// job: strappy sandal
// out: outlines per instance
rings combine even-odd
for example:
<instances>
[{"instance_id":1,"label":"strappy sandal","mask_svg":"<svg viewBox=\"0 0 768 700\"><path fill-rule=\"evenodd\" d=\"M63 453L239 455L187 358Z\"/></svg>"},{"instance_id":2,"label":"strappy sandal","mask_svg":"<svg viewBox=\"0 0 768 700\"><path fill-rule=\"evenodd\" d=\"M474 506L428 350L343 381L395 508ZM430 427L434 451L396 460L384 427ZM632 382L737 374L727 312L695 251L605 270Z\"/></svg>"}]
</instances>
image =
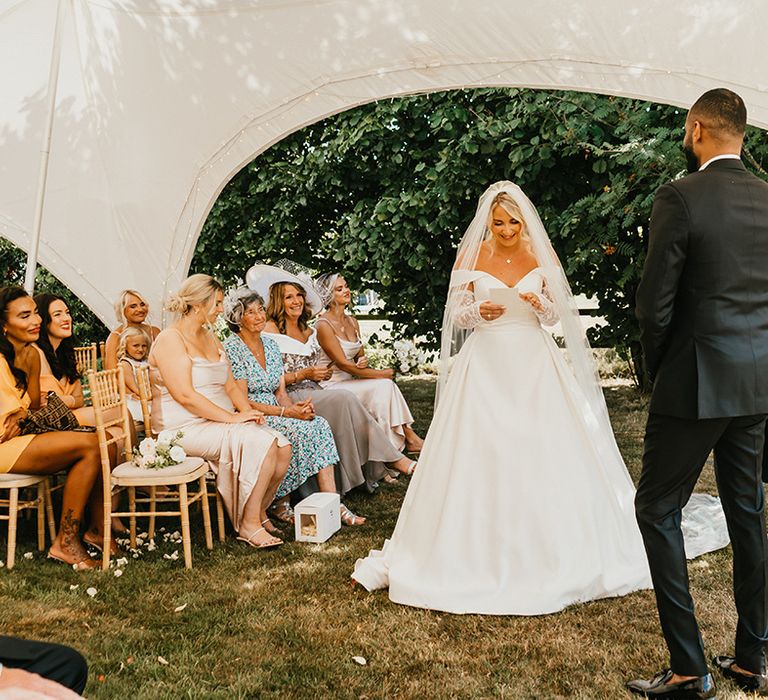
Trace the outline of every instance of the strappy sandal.
<instances>
[{"instance_id":1,"label":"strappy sandal","mask_svg":"<svg viewBox=\"0 0 768 700\"><path fill-rule=\"evenodd\" d=\"M103 546L88 536L88 531L83 536L83 542L88 545L100 552L103 552ZM111 553L113 557L121 553L119 546L118 546L114 537L110 538L110 543ZM130 532L128 530L128 535Z\"/></svg>"},{"instance_id":2,"label":"strappy sandal","mask_svg":"<svg viewBox=\"0 0 768 700\"><path fill-rule=\"evenodd\" d=\"M64 564L72 568L77 571L94 570L99 568L99 563L97 560L90 558L85 558L75 562L69 562L62 558L53 554L49 551L47 555L47 558Z\"/></svg>"},{"instance_id":3,"label":"strappy sandal","mask_svg":"<svg viewBox=\"0 0 768 700\"><path fill-rule=\"evenodd\" d=\"M265 530L270 534L274 536L282 534L282 533L272 522L268 517L267 519L261 521L261 525L263 525Z\"/></svg>"},{"instance_id":4,"label":"strappy sandal","mask_svg":"<svg viewBox=\"0 0 768 700\"><path fill-rule=\"evenodd\" d=\"M365 523L366 519L353 513L343 502L340 506L340 513L341 521L344 525L351 526L363 525Z\"/></svg>"},{"instance_id":5,"label":"strappy sandal","mask_svg":"<svg viewBox=\"0 0 768 700\"><path fill-rule=\"evenodd\" d=\"M284 544L284 541L276 537L272 536L272 541L268 541L260 544L255 543L252 541L255 536L262 531L267 532L266 528L262 527L253 532L249 538L237 536L236 539L243 542L256 549L271 548L279 546Z\"/></svg>"},{"instance_id":6,"label":"strappy sandal","mask_svg":"<svg viewBox=\"0 0 768 700\"><path fill-rule=\"evenodd\" d=\"M268 514L278 520L278 521L292 525L295 520L295 515L293 510L289 504L285 501L283 501L277 506L271 506L268 510Z\"/></svg>"}]
</instances>

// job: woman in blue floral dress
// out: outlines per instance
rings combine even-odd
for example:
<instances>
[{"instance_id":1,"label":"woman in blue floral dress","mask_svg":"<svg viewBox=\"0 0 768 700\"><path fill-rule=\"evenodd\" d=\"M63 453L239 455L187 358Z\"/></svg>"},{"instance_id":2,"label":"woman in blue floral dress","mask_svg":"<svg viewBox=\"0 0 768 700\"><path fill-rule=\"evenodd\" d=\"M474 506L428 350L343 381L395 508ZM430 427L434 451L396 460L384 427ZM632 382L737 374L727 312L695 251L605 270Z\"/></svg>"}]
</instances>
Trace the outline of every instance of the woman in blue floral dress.
<instances>
[{"instance_id":1,"label":"woman in blue floral dress","mask_svg":"<svg viewBox=\"0 0 768 700\"><path fill-rule=\"evenodd\" d=\"M337 492L334 476L334 465L339 459L332 432L325 419L316 415L311 399L294 403L285 390L283 361L277 344L269 338L260 336L266 322L264 302L260 295L246 287L231 291L225 300L225 319L233 334L223 344L230 362L235 380L246 390L251 406L265 413L267 425L283 434L290 440L293 452L291 462L285 477L277 490L271 514L281 521L292 522L293 514L288 501L288 495L315 474L320 491ZM362 525L365 519L352 513L343 503L341 509L341 521L348 525ZM267 520L264 524L267 530L275 527Z\"/></svg>"}]
</instances>

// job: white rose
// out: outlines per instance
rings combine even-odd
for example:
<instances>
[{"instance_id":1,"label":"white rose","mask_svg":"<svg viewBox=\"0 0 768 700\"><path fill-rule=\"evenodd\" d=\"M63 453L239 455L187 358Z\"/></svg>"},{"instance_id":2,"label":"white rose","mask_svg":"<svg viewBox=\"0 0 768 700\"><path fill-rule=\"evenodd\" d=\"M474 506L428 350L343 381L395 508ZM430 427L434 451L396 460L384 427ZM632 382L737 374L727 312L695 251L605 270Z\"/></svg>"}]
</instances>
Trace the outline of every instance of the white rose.
<instances>
[{"instance_id":1,"label":"white rose","mask_svg":"<svg viewBox=\"0 0 768 700\"><path fill-rule=\"evenodd\" d=\"M177 446L172 447L169 453L170 458L176 463L180 463L185 460L187 456L185 450L181 446L175 445Z\"/></svg>"},{"instance_id":2,"label":"white rose","mask_svg":"<svg viewBox=\"0 0 768 700\"><path fill-rule=\"evenodd\" d=\"M164 430L159 433L157 437L157 443L160 445L169 445L175 436L174 432L168 430Z\"/></svg>"},{"instance_id":3,"label":"white rose","mask_svg":"<svg viewBox=\"0 0 768 700\"><path fill-rule=\"evenodd\" d=\"M156 455L156 445L155 441L151 438L146 438L141 441L139 446L139 450L142 456L146 458L154 459Z\"/></svg>"}]
</instances>

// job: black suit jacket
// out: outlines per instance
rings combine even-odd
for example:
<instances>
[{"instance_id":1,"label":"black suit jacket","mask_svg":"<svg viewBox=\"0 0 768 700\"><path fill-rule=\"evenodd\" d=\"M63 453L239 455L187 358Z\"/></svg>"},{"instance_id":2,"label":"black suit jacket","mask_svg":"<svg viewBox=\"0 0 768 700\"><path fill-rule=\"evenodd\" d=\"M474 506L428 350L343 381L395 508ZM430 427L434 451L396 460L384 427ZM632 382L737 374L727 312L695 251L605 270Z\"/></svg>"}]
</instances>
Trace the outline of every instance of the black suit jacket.
<instances>
[{"instance_id":1,"label":"black suit jacket","mask_svg":"<svg viewBox=\"0 0 768 700\"><path fill-rule=\"evenodd\" d=\"M641 341L654 387L650 407L651 412L685 418L713 418L768 413L768 184L748 172L739 159L725 159L712 162L706 169L662 186L655 197L651 216L649 249L636 300L636 314L641 326Z\"/></svg>"}]
</instances>

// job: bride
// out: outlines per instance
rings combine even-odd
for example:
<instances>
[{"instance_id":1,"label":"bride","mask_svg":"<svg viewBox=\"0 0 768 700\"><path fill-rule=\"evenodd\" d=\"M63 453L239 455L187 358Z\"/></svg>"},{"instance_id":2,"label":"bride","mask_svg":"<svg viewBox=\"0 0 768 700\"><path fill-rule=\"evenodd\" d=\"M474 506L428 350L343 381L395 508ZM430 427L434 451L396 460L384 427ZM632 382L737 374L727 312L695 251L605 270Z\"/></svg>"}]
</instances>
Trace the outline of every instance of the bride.
<instances>
[{"instance_id":1,"label":"bride","mask_svg":"<svg viewBox=\"0 0 768 700\"><path fill-rule=\"evenodd\" d=\"M573 603L629 593L652 586L644 550L633 513L634 488L617 447L591 354L570 288L536 210L518 186L506 181L493 184L480 198L477 211L459 247L451 278L443 325L440 373L436 408L417 469L409 487L393 534L381 550L357 561L352 578L369 590L389 586L389 598L396 603L457 613L536 615L555 612ZM704 495L693 500L686 530L686 547L689 558L726 545L728 541L718 500ZM557 325L566 342L567 361L544 326Z\"/></svg>"}]
</instances>

